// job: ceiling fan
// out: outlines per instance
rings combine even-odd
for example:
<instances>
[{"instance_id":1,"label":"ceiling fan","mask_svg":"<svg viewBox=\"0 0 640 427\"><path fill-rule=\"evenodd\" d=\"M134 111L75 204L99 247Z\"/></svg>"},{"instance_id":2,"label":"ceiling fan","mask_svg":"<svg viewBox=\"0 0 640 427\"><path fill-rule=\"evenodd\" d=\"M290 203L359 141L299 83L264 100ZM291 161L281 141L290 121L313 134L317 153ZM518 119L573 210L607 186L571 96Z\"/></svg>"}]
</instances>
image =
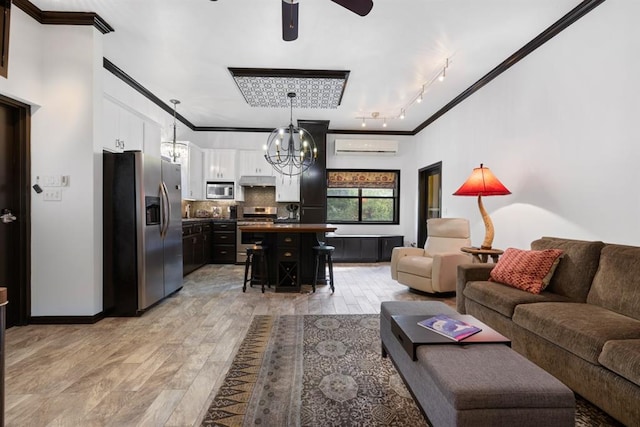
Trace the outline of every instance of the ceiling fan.
<instances>
[{"instance_id":1,"label":"ceiling fan","mask_svg":"<svg viewBox=\"0 0 640 427\"><path fill-rule=\"evenodd\" d=\"M284 41L292 41L297 39L298 35L298 11L299 5L297 0L282 0L282 32ZM371 10L373 6L373 0L330 0L361 16L366 16Z\"/></svg>"}]
</instances>

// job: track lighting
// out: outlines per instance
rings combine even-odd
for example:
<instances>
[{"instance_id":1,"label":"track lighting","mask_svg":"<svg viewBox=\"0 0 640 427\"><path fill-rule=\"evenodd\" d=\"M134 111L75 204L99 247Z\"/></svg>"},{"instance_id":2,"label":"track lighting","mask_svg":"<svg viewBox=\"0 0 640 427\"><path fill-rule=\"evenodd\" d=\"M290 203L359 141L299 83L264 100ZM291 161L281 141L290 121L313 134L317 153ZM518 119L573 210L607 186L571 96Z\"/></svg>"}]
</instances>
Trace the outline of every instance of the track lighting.
<instances>
[{"instance_id":1,"label":"track lighting","mask_svg":"<svg viewBox=\"0 0 640 427\"><path fill-rule=\"evenodd\" d=\"M449 65L449 59L447 58L443 69L441 74L439 75L438 79L441 83L446 77L446 71Z\"/></svg>"},{"instance_id":2,"label":"track lighting","mask_svg":"<svg viewBox=\"0 0 640 427\"><path fill-rule=\"evenodd\" d=\"M425 92L437 80L442 81L446 78L448 69L450 65L450 61L447 57L444 65L435 72L429 80L423 83L418 94L411 98L407 104L400 108L400 115L389 115L393 119L398 118L402 120L406 118L406 110L414 104L421 104L424 98ZM355 117L362 120L361 126L366 128L365 118L370 118L365 115L364 117L360 116ZM370 114L373 119L377 119L380 113L374 112ZM385 117L382 125L383 129L387 127L387 122Z\"/></svg>"},{"instance_id":3,"label":"track lighting","mask_svg":"<svg viewBox=\"0 0 640 427\"><path fill-rule=\"evenodd\" d=\"M362 128L366 127L365 117L364 119L363 117L361 127L364 127Z\"/></svg>"}]
</instances>

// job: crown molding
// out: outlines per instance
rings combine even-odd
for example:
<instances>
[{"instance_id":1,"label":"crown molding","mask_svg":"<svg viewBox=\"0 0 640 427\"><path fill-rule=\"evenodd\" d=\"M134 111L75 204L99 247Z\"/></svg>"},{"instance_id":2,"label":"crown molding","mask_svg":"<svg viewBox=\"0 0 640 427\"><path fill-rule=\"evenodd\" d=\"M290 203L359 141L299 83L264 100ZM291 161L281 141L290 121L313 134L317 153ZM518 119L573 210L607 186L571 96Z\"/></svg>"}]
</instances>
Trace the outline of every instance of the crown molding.
<instances>
[{"instance_id":1,"label":"crown molding","mask_svg":"<svg viewBox=\"0 0 640 427\"><path fill-rule=\"evenodd\" d=\"M584 0L577 6L554 23L529 42L460 94L431 116L416 128L412 131L414 136L442 116L497 77L548 41L567 28L596 7L606 0Z\"/></svg>"},{"instance_id":2,"label":"crown molding","mask_svg":"<svg viewBox=\"0 0 640 427\"><path fill-rule=\"evenodd\" d=\"M93 26L103 34L115 31L108 23L97 14L92 12L75 12L53 11L43 11L28 0L13 0L13 4L41 24L46 25L86 25Z\"/></svg>"},{"instance_id":3,"label":"crown molding","mask_svg":"<svg viewBox=\"0 0 640 427\"><path fill-rule=\"evenodd\" d=\"M567 28L606 0L583 0L580 4L562 17L472 85L457 96L412 131L404 131L350 130L328 129L327 133L334 134L408 136L414 136L442 116L504 72L548 41ZM173 109L104 57L104 67L158 106L173 116ZM177 113L177 119L194 131L227 132L271 132L273 129L260 128L195 126L182 116ZM272 74L291 72L291 70L272 69L268 71ZM16 5L24 3L30 5L36 9L28 0L13 0ZM236 68L233 71L240 74L250 69ZM327 70L298 70L301 71L327 73ZM29 12L21 7L25 12Z\"/></svg>"},{"instance_id":4,"label":"crown molding","mask_svg":"<svg viewBox=\"0 0 640 427\"><path fill-rule=\"evenodd\" d=\"M174 112L174 109L159 98L106 58L103 58L103 67L141 94L146 98L168 113L173 116ZM195 131L196 127L184 117L178 113L176 113L176 119L191 129Z\"/></svg>"},{"instance_id":5,"label":"crown molding","mask_svg":"<svg viewBox=\"0 0 640 427\"><path fill-rule=\"evenodd\" d=\"M400 136L414 136L416 133L413 131L405 131L383 130L349 130L333 129L329 129L327 133L334 134L357 135L377 135Z\"/></svg>"}]
</instances>

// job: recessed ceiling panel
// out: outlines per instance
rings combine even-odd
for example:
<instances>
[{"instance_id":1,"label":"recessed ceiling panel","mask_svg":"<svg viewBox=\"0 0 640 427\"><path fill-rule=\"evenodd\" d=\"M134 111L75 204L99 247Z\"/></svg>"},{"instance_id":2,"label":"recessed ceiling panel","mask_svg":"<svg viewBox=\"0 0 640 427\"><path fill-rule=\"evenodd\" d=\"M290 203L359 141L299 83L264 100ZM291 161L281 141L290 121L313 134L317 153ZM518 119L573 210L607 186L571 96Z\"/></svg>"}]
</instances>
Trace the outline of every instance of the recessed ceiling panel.
<instances>
[{"instance_id":1,"label":"recessed ceiling panel","mask_svg":"<svg viewBox=\"0 0 640 427\"><path fill-rule=\"evenodd\" d=\"M289 108L293 102L293 108L308 109L335 109L340 105L350 71L314 70L264 69L242 68L228 68L246 101L251 107L274 108ZM293 91L297 96L291 99L286 95Z\"/></svg>"}]
</instances>

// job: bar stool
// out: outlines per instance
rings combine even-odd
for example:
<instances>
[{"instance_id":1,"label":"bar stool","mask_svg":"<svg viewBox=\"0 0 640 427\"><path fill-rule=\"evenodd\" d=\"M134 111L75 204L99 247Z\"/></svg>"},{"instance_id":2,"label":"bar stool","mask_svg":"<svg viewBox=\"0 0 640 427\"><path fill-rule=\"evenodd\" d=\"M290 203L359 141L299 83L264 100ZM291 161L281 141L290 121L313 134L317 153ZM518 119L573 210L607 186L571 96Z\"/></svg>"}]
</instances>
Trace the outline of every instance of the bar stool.
<instances>
[{"instance_id":1,"label":"bar stool","mask_svg":"<svg viewBox=\"0 0 640 427\"><path fill-rule=\"evenodd\" d=\"M267 247L259 244L256 244L251 247L246 249L245 271L243 285L243 292L246 292L247 282L252 288L254 283L259 283L263 294L265 291L265 283L270 287L268 272L268 268L266 260L266 253ZM256 271L256 266L258 267Z\"/></svg>"},{"instance_id":2,"label":"bar stool","mask_svg":"<svg viewBox=\"0 0 640 427\"><path fill-rule=\"evenodd\" d=\"M315 269L314 280L312 284L314 294L316 290L316 284L318 280L318 271L321 258L328 264L329 268L329 282L332 294L334 291L334 284L333 271L332 254L336 247L325 245L321 245L319 246L314 246L313 249L315 256ZM326 280L326 276L325 274L324 280ZM325 273L323 270L323 274Z\"/></svg>"}]
</instances>

